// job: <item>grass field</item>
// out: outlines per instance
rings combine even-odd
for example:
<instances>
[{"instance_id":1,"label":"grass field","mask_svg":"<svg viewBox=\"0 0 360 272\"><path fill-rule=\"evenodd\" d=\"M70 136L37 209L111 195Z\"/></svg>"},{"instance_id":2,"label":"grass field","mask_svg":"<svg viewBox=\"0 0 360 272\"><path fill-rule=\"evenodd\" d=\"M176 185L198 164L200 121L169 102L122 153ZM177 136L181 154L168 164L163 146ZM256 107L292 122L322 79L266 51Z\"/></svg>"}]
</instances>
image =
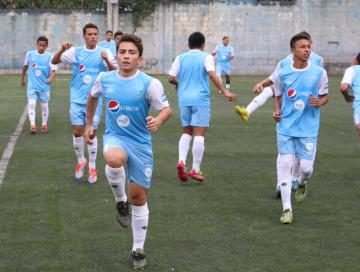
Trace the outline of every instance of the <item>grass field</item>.
<instances>
[{"instance_id":1,"label":"grass field","mask_svg":"<svg viewBox=\"0 0 360 272\"><path fill-rule=\"evenodd\" d=\"M360 271L359 198L360 194L359 171L360 158L359 139L354 130L350 105L346 104L338 91L340 77L330 77L330 103L322 109L322 117L315 170L310 182L308 198L301 204L294 204L294 225L280 225L281 202L274 197L276 152L274 123L271 116L273 108L272 101L253 115L248 123L243 123L233 112L234 103L229 103L216 92L212 92L212 123L205 142L206 148L202 168L208 178L204 185L194 183L180 184L176 177L177 145L181 133L174 89L161 77L174 112L173 117L154 136L154 148L155 170L149 202L150 218L148 236L145 246L149 264L146 271L210 271ZM76 182L72 177L75 164L68 110L69 106L68 76L58 76L53 88L50 110L49 134L30 136L27 122L18 142L6 173L4 184L0 191L0 271L131 271L130 254L132 240L131 229L121 229L115 218L115 202L105 177L101 150L98 162L100 172L98 184L89 186L86 181ZM1 154L15 128L26 103L25 90L19 87L19 76L0 76L0 152ZM262 77L233 77L232 89L239 94L239 104L247 104L252 98L251 87Z\"/></svg>"}]
</instances>

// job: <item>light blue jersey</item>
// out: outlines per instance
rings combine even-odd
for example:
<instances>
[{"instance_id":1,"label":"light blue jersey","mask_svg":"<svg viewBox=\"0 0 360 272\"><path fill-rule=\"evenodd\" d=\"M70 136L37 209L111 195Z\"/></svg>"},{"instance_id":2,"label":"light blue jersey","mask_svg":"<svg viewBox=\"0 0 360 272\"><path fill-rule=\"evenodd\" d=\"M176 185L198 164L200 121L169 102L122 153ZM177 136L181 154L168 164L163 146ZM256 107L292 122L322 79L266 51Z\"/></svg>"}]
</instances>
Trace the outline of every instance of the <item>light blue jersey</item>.
<instances>
[{"instance_id":1,"label":"light blue jersey","mask_svg":"<svg viewBox=\"0 0 360 272\"><path fill-rule=\"evenodd\" d=\"M309 57L309 61L312 63L317 65L323 68L324 67L324 63L323 58L319 55L312 51Z\"/></svg>"},{"instance_id":2,"label":"light blue jersey","mask_svg":"<svg viewBox=\"0 0 360 272\"><path fill-rule=\"evenodd\" d=\"M342 84L345 83L349 85L352 90L352 93L354 97L353 105L353 109L358 108L360 108L360 65L354 65L348 68L347 68L344 74L343 78L341 82Z\"/></svg>"},{"instance_id":3,"label":"light blue jersey","mask_svg":"<svg viewBox=\"0 0 360 272\"><path fill-rule=\"evenodd\" d=\"M229 45L225 46L222 43L221 45L217 45L214 51L212 52L216 54L216 61L217 63L226 64L230 64L231 58L233 55L234 57L234 51L233 47Z\"/></svg>"},{"instance_id":4,"label":"light blue jersey","mask_svg":"<svg viewBox=\"0 0 360 272\"><path fill-rule=\"evenodd\" d=\"M169 105L161 84L158 80L140 71L134 76L130 78L124 78L119 76L117 70L104 73L101 73L96 82L92 91L91 95L96 97L103 96L105 101L106 109L106 134L111 134L125 139L133 144L151 147L151 133L146 129L147 122L146 118L148 115L150 105L154 106L158 111Z\"/></svg>"},{"instance_id":5,"label":"light blue jersey","mask_svg":"<svg viewBox=\"0 0 360 272\"><path fill-rule=\"evenodd\" d=\"M36 49L31 51L28 51L25 60L24 65L27 65L29 67L28 72L28 81L27 88L28 92L34 91L46 93L50 91L50 85L46 83L50 75L51 70L56 70L56 66L52 65L50 62L52 55L51 53L45 51L43 54L39 54Z\"/></svg>"},{"instance_id":6,"label":"light blue jersey","mask_svg":"<svg viewBox=\"0 0 360 272\"><path fill-rule=\"evenodd\" d=\"M305 69L297 69L293 68L293 65L283 67L279 72L275 82L275 96L282 96L281 120L277 125L277 130L278 134L295 137L317 137L320 123L320 108L311 106L309 103L310 96L318 97L320 95L324 95L328 93L328 81L326 71L322 68L309 62L308 65Z\"/></svg>"},{"instance_id":7,"label":"light blue jersey","mask_svg":"<svg viewBox=\"0 0 360 272\"><path fill-rule=\"evenodd\" d=\"M73 69L72 79L70 83L70 102L82 105L86 105L88 95L92 87L95 80L99 73L107 70L107 66L101 56L101 52L107 49L98 46L92 50L86 49L84 45L80 47L71 48L64 53L61 57L61 61L65 64L71 64ZM108 59L112 61L112 57Z\"/></svg>"},{"instance_id":8,"label":"light blue jersey","mask_svg":"<svg viewBox=\"0 0 360 272\"><path fill-rule=\"evenodd\" d=\"M109 41L109 42L105 40L104 40L99 43L99 44L102 48L109 49L110 51L113 55L114 57L116 54L116 42L113 40Z\"/></svg>"},{"instance_id":9,"label":"light blue jersey","mask_svg":"<svg viewBox=\"0 0 360 272\"><path fill-rule=\"evenodd\" d=\"M180 65L179 74L178 99L180 107L185 106L206 106L210 107L210 87L209 83L208 72L205 66L205 59L209 54L199 50L191 50L184 53L179 56L179 61Z\"/></svg>"}]
</instances>

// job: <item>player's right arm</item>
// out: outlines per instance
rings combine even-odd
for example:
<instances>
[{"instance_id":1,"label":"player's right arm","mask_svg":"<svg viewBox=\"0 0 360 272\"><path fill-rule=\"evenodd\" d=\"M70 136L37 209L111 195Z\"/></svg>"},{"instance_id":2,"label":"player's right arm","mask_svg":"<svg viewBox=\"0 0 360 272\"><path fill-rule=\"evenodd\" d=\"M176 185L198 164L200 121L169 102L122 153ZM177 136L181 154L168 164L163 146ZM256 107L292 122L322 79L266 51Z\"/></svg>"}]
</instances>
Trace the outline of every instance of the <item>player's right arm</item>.
<instances>
[{"instance_id":1,"label":"player's right arm","mask_svg":"<svg viewBox=\"0 0 360 272\"><path fill-rule=\"evenodd\" d=\"M86 123L85 136L87 143L91 144L93 142L90 140L94 138L94 131L93 122L94 116L98 103L99 98L103 93L103 91L101 81L101 77L102 73L100 73L98 77L97 77L91 90L88 96L86 109L87 113Z\"/></svg>"},{"instance_id":2,"label":"player's right arm","mask_svg":"<svg viewBox=\"0 0 360 272\"><path fill-rule=\"evenodd\" d=\"M180 70L180 63L179 56L177 56L172 64L171 68L168 74L168 80L171 84L175 85L177 91L178 87L178 83L179 85L177 78L176 78Z\"/></svg>"},{"instance_id":3,"label":"player's right arm","mask_svg":"<svg viewBox=\"0 0 360 272\"><path fill-rule=\"evenodd\" d=\"M355 72L353 68L352 67L348 67L345 72L342 80L340 86L340 90L346 102L351 103L354 101L354 97L349 91L349 89L355 76Z\"/></svg>"},{"instance_id":4,"label":"player's right arm","mask_svg":"<svg viewBox=\"0 0 360 272\"><path fill-rule=\"evenodd\" d=\"M62 54L72 46L72 44L68 42L63 42L65 43L62 43L60 48L59 49L54 55L51 61L52 64L58 64L62 62L61 58Z\"/></svg>"},{"instance_id":5,"label":"player's right arm","mask_svg":"<svg viewBox=\"0 0 360 272\"><path fill-rule=\"evenodd\" d=\"M282 94L284 90L284 87L281 81L280 80L278 74L275 79L274 85L275 89L274 91L275 97L275 103L274 108L273 117L276 122L280 122L281 120L281 114L282 98Z\"/></svg>"},{"instance_id":6,"label":"player's right arm","mask_svg":"<svg viewBox=\"0 0 360 272\"><path fill-rule=\"evenodd\" d=\"M257 94L261 93L265 87L269 87L274 84L275 80L280 69L280 62L278 62L274 70L271 75L267 78L256 84L253 89L253 92Z\"/></svg>"},{"instance_id":7,"label":"player's right arm","mask_svg":"<svg viewBox=\"0 0 360 272\"><path fill-rule=\"evenodd\" d=\"M27 53L25 59L24 64L22 70L20 83L23 88L25 85L25 78L26 72L28 69L28 65L29 61L28 61L29 59L28 54L30 53Z\"/></svg>"}]
</instances>

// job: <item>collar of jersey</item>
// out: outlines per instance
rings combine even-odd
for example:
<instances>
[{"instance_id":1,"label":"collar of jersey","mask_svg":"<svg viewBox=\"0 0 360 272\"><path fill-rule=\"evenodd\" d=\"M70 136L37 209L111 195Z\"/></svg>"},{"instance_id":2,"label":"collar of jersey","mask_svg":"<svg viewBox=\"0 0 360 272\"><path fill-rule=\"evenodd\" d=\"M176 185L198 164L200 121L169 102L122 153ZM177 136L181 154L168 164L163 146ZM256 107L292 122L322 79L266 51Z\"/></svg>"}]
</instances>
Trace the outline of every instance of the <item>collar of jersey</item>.
<instances>
[{"instance_id":1,"label":"collar of jersey","mask_svg":"<svg viewBox=\"0 0 360 272\"><path fill-rule=\"evenodd\" d=\"M137 70L137 72L132 76L128 77L124 77L119 74L119 71L116 72L118 73L116 73L119 79L124 80L131 80L135 78L139 74L139 70Z\"/></svg>"},{"instance_id":2,"label":"collar of jersey","mask_svg":"<svg viewBox=\"0 0 360 272\"><path fill-rule=\"evenodd\" d=\"M46 52L45 50L43 54L42 52L42 54L37 51L39 50L35 50L36 54L40 56L44 56Z\"/></svg>"},{"instance_id":3,"label":"collar of jersey","mask_svg":"<svg viewBox=\"0 0 360 272\"><path fill-rule=\"evenodd\" d=\"M294 62L292 62L291 68L295 71L304 71L308 69L309 69L310 65L310 63L308 60L308 64L305 68L299 69L295 68L294 66Z\"/></svg>"},{"instance_id":4,"label":"collar of jersey","mask_svg":"<svg viewBox=\"0 0 360 272\"><path fill-rule=\"evenodd\" d=\"M88 52L92 52L95 51L98 47L98 45L95 45L97 46L93 49L87 49L85 43L83 46L84 50Z\"/></svg>"}]
</instances>

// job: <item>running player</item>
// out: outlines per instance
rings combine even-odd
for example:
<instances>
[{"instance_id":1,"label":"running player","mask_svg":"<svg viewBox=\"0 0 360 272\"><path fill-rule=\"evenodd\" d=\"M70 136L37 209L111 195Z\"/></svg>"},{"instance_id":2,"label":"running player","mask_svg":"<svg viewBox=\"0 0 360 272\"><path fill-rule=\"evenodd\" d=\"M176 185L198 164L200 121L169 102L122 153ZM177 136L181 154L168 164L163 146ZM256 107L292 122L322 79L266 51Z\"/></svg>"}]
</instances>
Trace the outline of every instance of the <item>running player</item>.
<instances>
[{"instance_id":1,"label":"running player","mask_svg":"<svg viewBox=\"0 0 360 272\"><path fill-rule=\"evenodd\" d=\"M88 98L87 113L87 123L86 136L91 139L94 132L93 118L100 95L104 97L106 106L106 130L103 138L104 146L104 156L106 163L105 172L117 203L118 221L123 227L132 226L133 238L132 256L134 269L143 269L146 265L146 258L144 252L144 246L149 218L149 212L147 202L147 196L151 183L153 168L153 161L151 133L155 132L171 115L171 109L160 81L138 70L138 65L142 60L143 46L140 38L132 34L124 34L117 45L117 52L118 71L102 73L97 78ZM125 192L125 166L127 167L129 200ZM160 112L154 117L149 114L150 105ZM132 206L132 215L130 212L129 201Z\"/></svg>"},{"instance_id":2,"label":"running player","mask_svg":"<svg viewBox=\"0 0 360 272\"><path fill-rule=\"evenodd\" d=\"M313 171L313 167L316 151L318 133L320 122L320 107L324 105L328 102L328 80L326 71L323 68L308 61L311 51L311 41L307 35L300 33L291 38L290 47L293 54L293 62L290 66L286 66L280 70L275 78L275 110L273 114L274 119L278 122L277 127L277 144L278 150L277 173L281 186L281 196L283 207L283 211L279 221L284 224L290 224L293 220L293 216L291 203L292 171L295 155L300 161L300 173L297 186L295 193L295 199L299 202L303 201L307 192L307 183Z\"/></svg>"},{"instance_id":3,"label":"running player","mask_svg":"<svg viewBox=\"0 0 360 272\"><path fill-rule=\"evenodd\" d=\"M234 51L233 47L229 45L230 40L228 36L224 36L222 42L222 44L216 46L216 47L212 53L213 56L216 56L216 73L220 80L221 81L222 81L221 77L223 73L225 75L226 83L225 87L229 90L230 88L231 60L234 59Z\"/></svg>"},{"instance_id":4,"label":"running player","mask_svg":"<svg viewBox=\"0 0 360 272\"><path fill-rule=\"evenodd\" d=\"M112 39L113 35L113 32L111 30L107 30L109 31L106 31L105 40L99 42L99 44L102 48L109 49L113 56L117 55L116 54L116 42Z\"/></svg>"},{"instance_id":5,"label":"running player","mask_svg":"<svg viewBox=\"0 0 360 272\"><path fill-rule=\"evenodd\" d=\"M86 122L86 107L87 97L97 76L103 71L117 69L112 63L113 57L110 51L97 46L98 38L98 27L90 22L83 27L83 36L85 45L77 47L72 47L72 43L64 42L54 56L52 60L52 64L63 63L72 65L73 73L70 85L70 117L73 128L73 143L78 162L75 171L75 179L82 179L87 161L84 155L84 140L83 136ZM88 181L91 185L97 181L96 161L97 153L97 138L95 133L91 143L92 144L88 144L89 162L88 177ZM98 127L101 115L101 102L99 104L94 122L95 130Z\"/></svg>"},{"instance_id":6,"label":"running player","mask_svg":"<svg viewBox=\"0 0 360 272\"><path fill-rule=\"evenodd\" d=\"M42 113L42 121L41 132L44 133L48 132L48 125L47 125L49 113L50 85L54 79L57 66L51 63L52 54L46 51L48 44L48 38L44 36L39 36L36 43L37 49L33 50L27 52L24 63L21 76L21 86L25 87L25 74L29 68L27 89L28 107L28 115L30 123L30 133L35 135L36 131L35 117L36 109L36 102L38 98L40 101Z\"/></svg>"},{"instance_id":7,"label":"running player","mask_svg":"<svg viewBox=\"0 0 360 272\"><path fill-rule=\"evenodd\" d=\"M178 174L179 179L184 182L188 181L188 176L200 182L204 181L205 177L200 168L204 152L204 140L206 131L209 126L211 113L210 112L210 92L209 77L215 85L230 102L236 100L236 94L230 92L224 88L215 72L214 65L214 58L203 51L205 44L205 38L203 34L199 32L193 32L188 39L188 45L190 50L176 57L169 72L168 81L176 86L178 93L178 100L180 113L180 117L183 129L183 133L179 142L179 158L177 166ZM190 145L192 138L193 140L192 152L193 158L192 168L188 175L186 169L186 160ZM179 76L179 82L175 77Z\"/></svg>"},{"instance_id":8,"label":"running player","mask_svg":"<svg viewBox=\"0 0 360 272\"><path fill-rule=\"evenodd\" d=\"M352 61L352 66L348 67L345 71L344 75L341 82L340 88L341 92L344 97L345 101L352 104L353 110L353 115L355 127L358 134L360 137L360 52ZM351 87L351 93L348 92Z\"/></svg>"}]
</instances>

